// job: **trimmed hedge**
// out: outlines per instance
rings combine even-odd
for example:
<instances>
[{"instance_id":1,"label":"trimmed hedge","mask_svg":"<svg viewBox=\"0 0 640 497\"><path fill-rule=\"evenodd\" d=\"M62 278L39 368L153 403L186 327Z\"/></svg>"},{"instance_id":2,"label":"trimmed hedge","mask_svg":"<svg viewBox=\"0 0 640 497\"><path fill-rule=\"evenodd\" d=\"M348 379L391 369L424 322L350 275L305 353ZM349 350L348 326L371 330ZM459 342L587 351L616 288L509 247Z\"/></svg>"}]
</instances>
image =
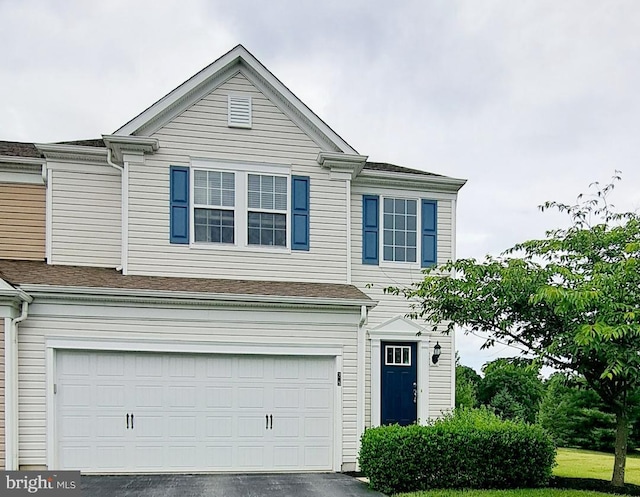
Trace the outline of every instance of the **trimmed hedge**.
<instances>
[{"instance_id":1,"label":"trimmed hedge","mask_svg":"<svg viewBox=\"0 0 640 497\"><path fill-rule=\"evenodd\" d=\"M415 425L404 427L396 425L377 427L366 430L362 437L359 458L361 470L369 478L371 487L387 494L439 488L505 488L540 487L548 484L555 461L556 448L551 438L540 426L513 421L504 421L487 409L458 410L453 414L425 426Z\"/></svg>"}]
</instances>

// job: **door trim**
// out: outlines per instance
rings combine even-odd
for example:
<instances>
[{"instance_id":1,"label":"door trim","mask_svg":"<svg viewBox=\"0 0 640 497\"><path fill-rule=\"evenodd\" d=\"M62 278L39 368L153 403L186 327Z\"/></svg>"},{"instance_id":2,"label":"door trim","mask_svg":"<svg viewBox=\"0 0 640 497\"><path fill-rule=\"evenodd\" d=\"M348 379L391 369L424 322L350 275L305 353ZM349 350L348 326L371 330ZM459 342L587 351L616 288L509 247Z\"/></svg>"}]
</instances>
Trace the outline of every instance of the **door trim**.
<instances>
[{"instance_id":1,"label":"door trim","mask_svg":"<svg viewBox=\"0 0 640 497\"><path fill-rule=\"evenodd\" d=\"M430 338L424 335L416 336L416 329L408 329L404 331L382 331L370 330L369 334L371 345L371 370L370 375L371 393L371 426L380 426L381 418L381 342L417 342L417 373L418 393L417 416L418 424L423 424L428 420L429 406L429 363L430 359L429 350Z\"/></svg>"},{"instance_id":2,"label":"door trim","mask_svg":"<svg viewBox=\"0 0 640 497\"><path fill-rule=\"evenodd\" d=\"M118 341L90 338L79 339L63 337L50 337L45 340L46 408L46 463L49 470L57 469L57 462L56 404L54 394L54 388L56 376L56 351L63 350L114 351L133 353L140 352L202 354L260 355L271 356L283 355L294 356L315 356L334 357L334 373L340 371L344 377L342 347L323 344L316 345L268 344L259 345L224 342L188 342L153 340L149 341L124 340ZM343 464L342 442L343 410L342 388L333 383L334 395L333 471L340 472Z\"/></svg>"}]
</instances>

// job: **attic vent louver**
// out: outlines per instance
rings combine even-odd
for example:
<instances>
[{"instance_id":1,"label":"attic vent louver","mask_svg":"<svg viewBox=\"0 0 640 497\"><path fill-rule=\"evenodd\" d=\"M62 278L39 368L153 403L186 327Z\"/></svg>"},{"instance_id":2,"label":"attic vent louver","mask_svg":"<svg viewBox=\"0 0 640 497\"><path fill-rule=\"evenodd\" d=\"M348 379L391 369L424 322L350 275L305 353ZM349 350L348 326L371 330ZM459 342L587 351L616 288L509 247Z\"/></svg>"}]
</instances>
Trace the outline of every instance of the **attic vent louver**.
<instances>
[{"instance_id":1,"label":"attic vent louver","mask_svg":"<svg viewBox=\"0 0 640 497\"><path fill-rule=\"evenodd\" d=\"M228 126L232 127L251 128L252 124L252 119L251 96L232 95L228 95Z\"/></svg>"}]
</instances>

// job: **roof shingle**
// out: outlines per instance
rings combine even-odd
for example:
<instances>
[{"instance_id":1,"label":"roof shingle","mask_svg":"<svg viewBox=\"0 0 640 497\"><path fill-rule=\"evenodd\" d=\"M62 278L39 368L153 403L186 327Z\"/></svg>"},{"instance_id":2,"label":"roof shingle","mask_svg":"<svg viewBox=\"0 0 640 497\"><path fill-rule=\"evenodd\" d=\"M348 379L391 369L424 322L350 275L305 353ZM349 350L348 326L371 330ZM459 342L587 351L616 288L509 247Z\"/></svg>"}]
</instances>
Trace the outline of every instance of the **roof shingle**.
<instances>
[{"instance_id":1,"label":"roof shingle","mask_svg":"<svg viewBox=\"0 0 640 497\"><path fill-rule=\"evenodd\" d=\"M17 287L25 285L44 285L66 287L98 288L202 293L216 295L244 295L282 297L295 297L316 299L371 301L369 297L352 285L299 282L262 281L169 277L141 276L123 275L114 269L104 268L57 265L51 265L41 261L0 260L0 278Z\"/></svg>"},{"instance_id":2,"label":"roof shingle","mask_svg":"<svg viewBox=\"0 0 640 497\"><path fill-rule=\"evenodd\" d=\"M0 141L0 156L22 157L31 158L42 158L42 155L33 143L16 142L8 141Z\"/></svg>"},{"instance_id":3,"label":"roof shingle","mask_svg":"<svg viewBox=\"0 0 640 497\"><path fill-rule=\"evenodd\" d=\"M366 162L363 169L367 169L381 171L402 173L409 174L415 174L431 176L437 176L441 177L442 175L437 174L429 172L405 167L387 163L377 162Z\"/></svg>"}]
</instances>

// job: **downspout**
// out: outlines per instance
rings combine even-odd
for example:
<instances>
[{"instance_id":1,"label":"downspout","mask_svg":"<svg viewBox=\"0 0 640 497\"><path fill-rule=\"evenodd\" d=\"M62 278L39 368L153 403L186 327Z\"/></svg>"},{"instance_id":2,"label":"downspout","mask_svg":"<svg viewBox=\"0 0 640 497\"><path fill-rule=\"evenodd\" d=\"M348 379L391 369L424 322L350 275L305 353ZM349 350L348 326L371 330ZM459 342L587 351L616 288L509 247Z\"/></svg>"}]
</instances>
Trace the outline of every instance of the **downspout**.
<instances>
[{"instance_id":1,"label":"downspout","mask_svg":"<svg viewBox=\"0 0 640 497\"><path fill-rule=\"evenodd\" d=\"M5 429L6 465L8 470L18 470L19 458L19 413L18 402L19 396L18 373L18 324L24 321L28 315L28 308L29 304L33 299L22 291L20 297L23 299L22 303L20 316L10 320L8 332L5 338L5 365L6 371L5 378L6 400Z\"/></svg>"},{"instance_id":2,"label":"downspout","mask_svg":"<svg viewBox=\"0 0 640 497\"><path fill-rule=\"evenodd\" d=\"M112 162L112 150L107 146L107 155L106 160L107 164L120 171L121 175L121 260L120 265L115 269L118 271L122 271L123 274L126 274L126 257L125 234L125 218L127 214L125 209L126 205L125 190L125 168Z\"/></svg>"},{"instance_id":3,"label":"downspout","mask_svg":"<svg viewBox=\"0 0 640 497\"><path fill-rule=\"evenodd\" d=\"M351 179L346 179L346 230L347 234L346 241L346 265L347 263L346 272L346 284L352 284L352 255L351 251L352 245L352 236L351 229L352 225L351 214Z\"/></svg>"},{"instance_id":4,"label":"downspout","mask_svg":"<svg viewBox=\"0 0 640 497\"><path fill-rule=\"evenodd\" d=\"M360 438L364 432L365 426L365 355L366 339L365 328L368 318L368 309L364 304L361 308L361 317L358 325L357 348L357 431L358 435L357 446L359 453L360 445ZM360 470L358 459L356 459L356 471Z\"/></svg>"}]
</instances>

